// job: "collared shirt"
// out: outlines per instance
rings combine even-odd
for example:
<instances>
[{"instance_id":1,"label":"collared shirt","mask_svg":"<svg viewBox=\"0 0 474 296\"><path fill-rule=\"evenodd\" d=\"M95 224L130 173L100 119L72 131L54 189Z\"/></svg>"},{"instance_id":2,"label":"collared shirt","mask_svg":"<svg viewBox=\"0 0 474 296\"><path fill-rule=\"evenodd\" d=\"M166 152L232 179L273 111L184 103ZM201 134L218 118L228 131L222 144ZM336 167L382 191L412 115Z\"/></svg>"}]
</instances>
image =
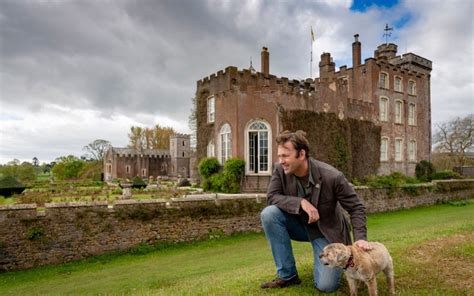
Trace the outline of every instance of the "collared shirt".
<instances>
[{"instance_id":1,"label":"collared shirt","mask_svg":"<svg viewBox=\"0 0 474 296\"><path fill-rule=\"evenodd\" d=\"M297 197L302 197L306 199L311 202L311 196L313 188L316 184L312 175L311 167L308 158L308 175L301 177L294 175L296 181L297 193ZM305 225L307 230L309 239L312 240L319 237L323 236L316 222L309 225ZM302 220L305 224L309 221L306 213L302 213Z\"/></svg>"}]
</instances>

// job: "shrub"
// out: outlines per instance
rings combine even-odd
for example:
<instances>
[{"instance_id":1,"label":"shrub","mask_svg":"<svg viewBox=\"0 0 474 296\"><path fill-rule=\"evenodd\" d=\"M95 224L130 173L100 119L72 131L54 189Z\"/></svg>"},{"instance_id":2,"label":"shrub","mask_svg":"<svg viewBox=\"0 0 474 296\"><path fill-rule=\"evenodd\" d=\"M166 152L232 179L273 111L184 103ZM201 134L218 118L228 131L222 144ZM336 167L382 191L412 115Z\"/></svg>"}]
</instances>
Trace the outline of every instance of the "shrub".
<instances>
[{"instance_id":1,"label":"shrub","mask_svg":"<svg viewBox=\"0 0 474 296\"><path fill-rule=\"evenodd\" d=\"M440 180L455 179L459 179L461 178L460 174L455 172L451 170L446 170L438 172L432 174L431 176L431 180Z\"/></svg>"},{"instance_id":2,"label":"shrub","mask_svg":"<svg viewBox=\"0 0 474 296\"><path fill-rule=\"evenodd\" d=\"M203 158L200 162L198 166L199 173L202 178L205 179L210 177L214 174L218 173L219 171L220 165L217 159L217 158L212 157L210 158Z\"/></svg>"},{"instance_id":3,"label":"shrub","mask_svg":"<svg viewBox=\"0 0 474 296\"><path fill-rule=\"evenodd\" d=\"M415 170L416 177L421 181L431 181L431 177L432 175L435 171L433 164L431 162L424 160L423 160L418 163L417 164Z\"/></svg>"},{"instance_id":4,"label":"shrub","mask_svg":"<svg viewBox=\"0 0 474 296\"><path fill-rule=\"evenodd\" d=\"M141 189L147 186L147 185L144 180L140 177L138 176L136 176L132 178L132 188L137 188Z\"/></svg>"},{"instance_id":5,"label":"shrub","mask_svg":"<svg viewBox=\"0 0 474 296\"><path fill-rule=\"evenodd\" d=\"M26 187L19 182L12 176L6 175L8 176L2 177L0 179L0 195L7 197L8 197L14 194L19 194L23 192L25 188Z\"/></svg>"},{"instance_id":6,"label":"shrub","mask_svg":"<svg viewBox=\"0 0 474 296\"><path fill-rule=\"evenodd\" d=\"M229 175L232 179L240 182L240 180L242 177L244 173L245 167L245 161L244 161L240 159L235 158L227 160L224 166L224 173Z\"/></svg>"},{"instance_id":7,"label":"shrub","mask_svg":"<svg viewBox=\"0 0 474 296\"><path fill-rule=\"evenodd\" d=\"M30 228L27 233L27 239L30 240L34 240L38 239L44 235L44 231L42 227L35 227L37 226Z\"/></svg>"}]
</instances>

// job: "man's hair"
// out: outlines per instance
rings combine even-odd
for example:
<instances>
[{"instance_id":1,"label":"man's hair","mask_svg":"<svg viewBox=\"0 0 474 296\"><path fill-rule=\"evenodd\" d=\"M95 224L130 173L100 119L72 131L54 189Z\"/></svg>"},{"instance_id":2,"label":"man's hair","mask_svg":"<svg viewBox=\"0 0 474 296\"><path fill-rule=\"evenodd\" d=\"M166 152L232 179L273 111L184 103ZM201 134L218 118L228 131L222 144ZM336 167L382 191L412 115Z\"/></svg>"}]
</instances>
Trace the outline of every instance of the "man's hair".
<instances>
[{"instance_id":1,"label":"man's hair","mask_svg":"<svg viewBox=\"0 0 474 296\"><path fill-rule=\"evenodd\" d=\"M296 132L292 132L287 130L279 134L276 138L276 142L278 145L282 145L288 141L292 143L294 147L297 152L297 157L299 157L300 153L301 150L305 150L306 159L307 158L309 158L309 142L306 137L306 132L305 132L301 130L297 130Z\"/></svg>"}]
</instances>

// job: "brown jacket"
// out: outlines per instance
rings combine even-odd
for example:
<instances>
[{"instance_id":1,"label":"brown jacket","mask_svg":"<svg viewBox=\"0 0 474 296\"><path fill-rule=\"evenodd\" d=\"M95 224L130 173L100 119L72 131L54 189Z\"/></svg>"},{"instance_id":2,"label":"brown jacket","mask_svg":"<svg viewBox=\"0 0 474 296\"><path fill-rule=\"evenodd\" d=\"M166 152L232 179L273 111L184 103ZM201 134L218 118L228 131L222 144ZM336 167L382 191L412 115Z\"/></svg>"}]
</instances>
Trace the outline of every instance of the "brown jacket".
<instances>
[{"instance_id":1,"label":"brown jacket","mask_svg":"<svg viewBox=\"0 0 474 296\"><path fill-rule=\"evenodd\" d=\"M309 201L317 208L321 219L315 223L309 224L308 227L317 224L322 234L332 243L343 243L347 245L351 244L350 230L350 226L348 222L344 217L343 208L350 214L353 231L354 241L367 239L366 234L366 209L356 194L354 189L348 182L342 173L333 167L323 162L310 158L309 164L315 184ZM302 197L297 197L297 192L296 177L292 174L286 175L281 165L277 164L274 170L267 193L267 201L268 205L275 205L284 211L291 214L300 215L304 213L300 206Z\"/></svg>"}]
</instances>

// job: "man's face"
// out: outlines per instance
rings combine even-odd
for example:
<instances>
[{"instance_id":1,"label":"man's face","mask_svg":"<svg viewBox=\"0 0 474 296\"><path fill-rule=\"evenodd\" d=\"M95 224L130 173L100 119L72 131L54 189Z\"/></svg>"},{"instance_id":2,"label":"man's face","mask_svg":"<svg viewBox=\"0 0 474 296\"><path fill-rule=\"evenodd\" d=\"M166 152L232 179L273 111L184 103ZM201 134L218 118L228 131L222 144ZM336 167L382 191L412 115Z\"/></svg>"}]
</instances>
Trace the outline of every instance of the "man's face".
<instances>
[{"instance_id":1,"label":"man's face","mask_svg":"<svg viewBox=\"0 0 474 296\"><path fill-rule=\"evenodd\" d=\"M305 151L303 150L300 151L299 155L293 144L289 140L283 144L278 146L278 156L279 162L282 166L284 170L285 174L296 174L300 173L303 169L306 161L305 155Z\"/></svg>"}]
</instances>

